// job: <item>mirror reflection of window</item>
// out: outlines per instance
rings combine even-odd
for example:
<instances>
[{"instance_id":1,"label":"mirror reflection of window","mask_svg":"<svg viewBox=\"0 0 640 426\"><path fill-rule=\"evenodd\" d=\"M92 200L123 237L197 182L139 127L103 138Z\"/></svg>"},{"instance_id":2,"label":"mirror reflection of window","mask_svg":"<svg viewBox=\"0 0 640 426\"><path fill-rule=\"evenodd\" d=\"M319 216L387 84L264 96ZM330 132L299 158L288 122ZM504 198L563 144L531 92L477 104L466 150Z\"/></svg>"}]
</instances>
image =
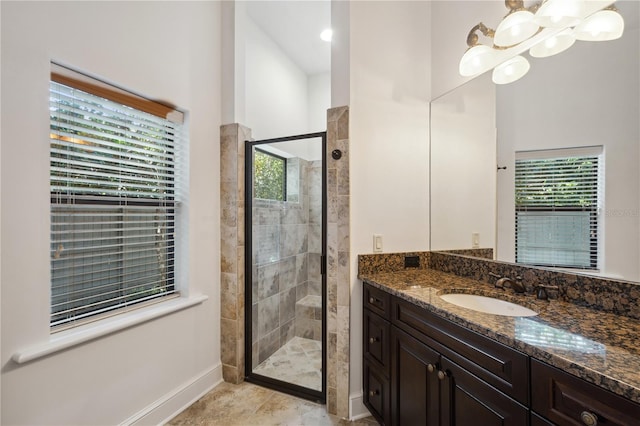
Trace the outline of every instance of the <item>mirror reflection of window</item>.
<instances>
[{"instance_id":1,"label":"mirror reflection of window","mask_svg":"<svg viewBox=\"0 0 640 426\"><path fill-rule=\"evenodd\" d=\"M594 270L598 269L600 224L599 214L602 197L602 146L583 148L520 152L516 153L515 178L516 256L516 262L535 265Z\"/></svg>"}]
</instances>

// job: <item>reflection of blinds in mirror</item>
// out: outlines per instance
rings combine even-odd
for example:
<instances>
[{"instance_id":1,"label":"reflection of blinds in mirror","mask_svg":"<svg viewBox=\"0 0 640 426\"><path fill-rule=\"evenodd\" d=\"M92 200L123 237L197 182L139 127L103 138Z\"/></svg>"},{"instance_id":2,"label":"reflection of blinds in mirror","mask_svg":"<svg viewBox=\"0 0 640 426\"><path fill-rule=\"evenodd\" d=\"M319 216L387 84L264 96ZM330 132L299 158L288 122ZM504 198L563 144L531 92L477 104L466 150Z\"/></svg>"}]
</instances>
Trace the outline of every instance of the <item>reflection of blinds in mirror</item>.
<instances>
[{"instance_id":1,"label":"reflection of blinds in mirror","mask_svg":"<svg viewBox=\"0 0 640 426\"><path fill-rule=\"evenodd\" d=\"M602 170L601 147L583 149L543 151L516 153L515 182L516 262L544 266L590 269L598 269L599 214Z\"/></svg>"}]
</instances>

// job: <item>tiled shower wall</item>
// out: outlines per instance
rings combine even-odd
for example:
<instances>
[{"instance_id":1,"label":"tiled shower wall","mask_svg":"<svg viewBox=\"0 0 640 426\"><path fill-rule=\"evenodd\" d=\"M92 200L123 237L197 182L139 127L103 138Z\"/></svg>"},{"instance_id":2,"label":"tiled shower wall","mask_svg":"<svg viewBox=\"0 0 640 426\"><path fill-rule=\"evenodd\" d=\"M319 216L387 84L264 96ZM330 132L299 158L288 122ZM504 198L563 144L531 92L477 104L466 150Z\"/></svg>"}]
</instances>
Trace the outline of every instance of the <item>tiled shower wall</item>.
<instances>
[{"instance_id":1,"label":"tiled shower wall","mask_svg":"<svg viewBox=\"0 0 640 426\"><path fill-rule=\"evenodd\" d=\"M296 302L311 293L320 295L320 286L309 279L315 268L319 273L319 257L310 259L310 249L320 251L320 242L321 222L317 221L315 211L311 213L311 206L321 207L321 189L312 188L310 181L313 177L312 166L322 167L299 158L289 158L287 162L287 201L253 199L253 239L252 330L252 364L254 368L296 335L320 339L321 329L314 330L313 325L304 318L296 318ZM313 184L320 185L321 181L316 178ZM311 261L315 266L310 268Z\"/></svg>"}]
</instances>

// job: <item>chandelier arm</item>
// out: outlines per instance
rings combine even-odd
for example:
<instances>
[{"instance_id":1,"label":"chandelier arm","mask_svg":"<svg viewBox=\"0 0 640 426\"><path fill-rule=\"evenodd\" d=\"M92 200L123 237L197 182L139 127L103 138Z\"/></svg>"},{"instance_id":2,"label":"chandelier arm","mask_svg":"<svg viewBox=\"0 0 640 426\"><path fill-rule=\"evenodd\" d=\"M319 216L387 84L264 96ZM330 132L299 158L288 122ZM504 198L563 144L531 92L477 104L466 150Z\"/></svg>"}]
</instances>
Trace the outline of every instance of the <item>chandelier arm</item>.
<instances>
[{"instance_id":1,"label":"chandelier arm","mask_svg":"<svg viewBox=\"0 0 640 426\"><path fill-rule=\"evenodd\" d=\"M467 43L468 47L473 47L479 44L479 35L475 32L480 31L485 37L493 38L496 32L481 22L470 29L467 38Z\"/></svg>"}]
</instances>

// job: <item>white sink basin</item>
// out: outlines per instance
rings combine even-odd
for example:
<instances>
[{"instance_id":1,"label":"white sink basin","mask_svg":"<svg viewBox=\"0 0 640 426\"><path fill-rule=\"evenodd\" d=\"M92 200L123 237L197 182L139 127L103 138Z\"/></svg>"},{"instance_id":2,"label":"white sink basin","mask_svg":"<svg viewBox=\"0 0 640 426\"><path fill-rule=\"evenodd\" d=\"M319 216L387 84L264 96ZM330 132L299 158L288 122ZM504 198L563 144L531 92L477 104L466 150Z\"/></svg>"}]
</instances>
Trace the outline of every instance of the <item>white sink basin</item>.
<instances>
[{"instance_id":1,"label":"white sink basin","mask_svg":"<svg viewBox=\"0 0 640 426\"><path fill-rule=\"evenodd\" d=\"M539 315L538 313L521 305L498 299L484 296L469 294L462 294L455 293L440 295L440 297L447 302L469 309L485 313L498 315L518 317L533 316Z\"/></svg>"}]
</instances>

